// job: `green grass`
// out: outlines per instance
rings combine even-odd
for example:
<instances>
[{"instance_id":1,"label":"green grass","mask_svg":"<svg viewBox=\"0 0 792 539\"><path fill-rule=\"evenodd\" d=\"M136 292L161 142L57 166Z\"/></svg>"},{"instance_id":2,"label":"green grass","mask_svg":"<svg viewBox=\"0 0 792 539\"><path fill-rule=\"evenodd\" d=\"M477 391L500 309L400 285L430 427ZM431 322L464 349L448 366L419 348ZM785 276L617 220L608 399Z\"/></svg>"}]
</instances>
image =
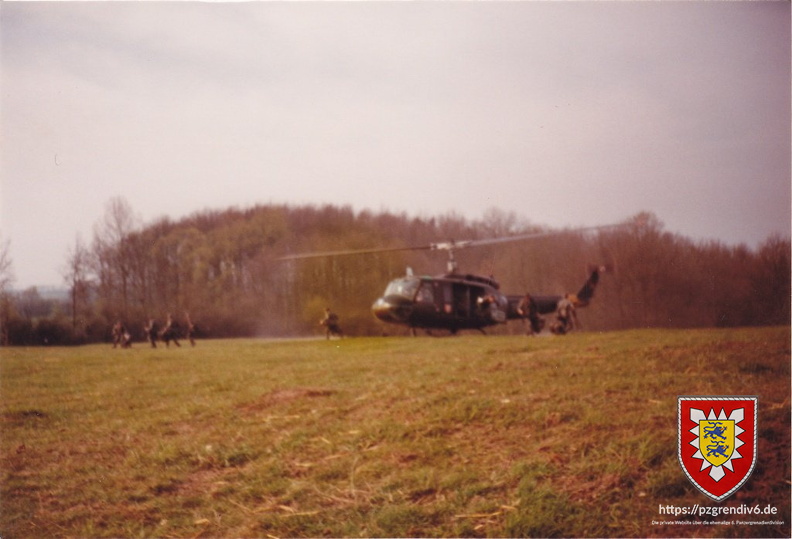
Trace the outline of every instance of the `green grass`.
<instances>
[{"instance_id":1,"label":"green grass","mask_svg":"<svg viewBox=\"0 0 792 539\"><path fill-rule=\"evenodd\" d=\"M115 350L106 345L71 348L8 348L0 350L2 497L0 501L1 537L213 537L624 536L790 536L790 328L731 330L657 330L575 334L564 337L351 338L340 341L202 341L197 347ZM693 395L758 395L760 436L757 468L746 484L724 504L777 505L782 526L657 526L659 505L713 505L685 479L676 457L676 396Z\"/></svg>"}]
</instances>

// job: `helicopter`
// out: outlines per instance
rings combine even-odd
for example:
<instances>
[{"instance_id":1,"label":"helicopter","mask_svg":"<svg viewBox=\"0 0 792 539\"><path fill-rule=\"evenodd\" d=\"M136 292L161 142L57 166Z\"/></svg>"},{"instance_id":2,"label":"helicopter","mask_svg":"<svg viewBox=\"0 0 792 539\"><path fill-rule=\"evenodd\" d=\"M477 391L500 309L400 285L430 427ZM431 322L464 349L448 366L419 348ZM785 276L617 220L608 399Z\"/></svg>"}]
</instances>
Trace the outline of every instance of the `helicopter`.
<instances>
[{"instance_id":1,"label":"helicopter","mask_svg":"<svg viewBox=\"0 0 792 539\"><path fill-rule=\"evenodd\" d=\"M432 276L418 276L408 267L405 275L388 282L384 292L371 306L373 315L382 322L408 327L414 336L419 329L429 332L440 330L455 334L462 330L477 330L484 333L486 328L506 323L510 320L525 320L527 315L520 306L526 295L508 295L501 292L500 285L494 278L460 272L454 254L458 249L526 240L560 234L557 232L540 232L512 236L475 240L439 242L421 246L328 251L281 256L279 260L292 260L312 258L371 254L400 251L439 250L448 252L447 268L444 274ZM540 332L545 325L541 315L556 313L565 300L569 302L574 317L576 308L587 306L591 301L602 273L611 270L611 266L590 265L587 269L587 278L576 294L552 295L530 295L533 305L530 323L534 332ZM565 334L570 328L569 323L553 323L549 329L556 334ZM621 225L576 228L571 232L590 232L613 228Z\"/></svg>"}]
</instances>

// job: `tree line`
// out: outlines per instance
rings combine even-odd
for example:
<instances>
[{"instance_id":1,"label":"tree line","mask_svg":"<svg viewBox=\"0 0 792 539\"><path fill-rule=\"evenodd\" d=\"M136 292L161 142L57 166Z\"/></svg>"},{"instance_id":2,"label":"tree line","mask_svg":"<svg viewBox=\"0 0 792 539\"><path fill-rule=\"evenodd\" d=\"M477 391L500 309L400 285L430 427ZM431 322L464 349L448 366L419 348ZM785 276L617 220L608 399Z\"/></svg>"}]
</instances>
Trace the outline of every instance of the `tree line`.
<instances>
[{"instance_id":1,"label":"tree line","mask_svg":"<svg viewBox=\"0 0 792 539\"><path fill-rule=\"evenodd\" d=\"M319 334L318 321L327 305L339 314L347 335L404 334L406 329L381 324L371 315L370 307L390 280L404 274L408 266L418 274L440 275L445 269L444 253L427 250L283 260L285 255L319 251L424 246L436 241L481 239L539 232L553 233L534 239L456 251L460 272L495 276L505 293L559 294L579 290L590 264L605 265L611 270L603 275L592 305L578 312L584 329L598 331L642 327L709 327L789 324L790 317L790 239L773 235L755 249L712 242L697 242L665 231L663 223L652 213L640 213L614 228L592 233L570 230L553 230L533 224L513 213L492 209L477 221L453 213L436 217L415 217L402 213L354 211L349 207L260 205L244 209L206 210L176 221L164 217L147 224L140 223L125 198L109 200L103 216L96 224L90 245L77 239L67 255L62 272L70 297L60 301L38 298L35 289L12 294L7 243L0 254L0 317L3 344L82 343L108 341L112 324L122 320L136 340L144 340L143 328L148 319L164 320L168 313L179 319L189 313L200 335L212 338ZM502 326L495 333L521 331L518 326Z\"/></svg>"}]
</instances>

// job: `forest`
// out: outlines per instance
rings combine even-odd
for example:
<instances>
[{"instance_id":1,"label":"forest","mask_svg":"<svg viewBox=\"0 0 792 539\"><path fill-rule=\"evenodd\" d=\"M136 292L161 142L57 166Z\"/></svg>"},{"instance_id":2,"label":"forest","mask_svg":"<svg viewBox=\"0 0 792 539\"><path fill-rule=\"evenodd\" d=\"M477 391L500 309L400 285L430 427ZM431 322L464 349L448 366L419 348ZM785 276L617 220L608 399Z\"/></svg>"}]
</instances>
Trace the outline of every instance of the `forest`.
<instances>
[{"instance_id":1,"label":"forest","mask_svg":"<svg viewBox=\"0 0 792 539\"><path fill-rule=\"evenodd\" d=\"M441 241L494 238L539 232L552 233L539 238L461 250L455 253L461 272L495 277L506 294L558 294L577 290L584 281L589 264L606 265L613 270L603 275L592 304L578 313L584 332L653 327L695 328L790 324L790 239L775 234L755 248L694 241L666 231L659 217L646 211L598 233L550 229L511 213L491 208L480 220L470 220L455 213L425 218L390 212L355 211L349 207L268 205L201 211L179 220L164 218L142 224L125 198L109 200L88 245L77 239L67 254L62 273L70 295L67 300L43 299L35 289L12 291L7 248L3 253L0 271L0 321L4 345L73 344L109 341L111 325L122 320L136 341L144 341L144 326L150 318L162 322L169 313L178 321L188 314L202 338L305 336L321 334L318 321L328 305L340 316L345 333L352 336L403 335L408 329L383 325L372 316L370 308L390 280L403 275L409 266L417 274L436 275L445 272L445 253L430 251L407 251L282 261L283 256L316 251L420 246ZM490 334L522 332L519 324L497 326Z\"/></svg>"}]
</instances>

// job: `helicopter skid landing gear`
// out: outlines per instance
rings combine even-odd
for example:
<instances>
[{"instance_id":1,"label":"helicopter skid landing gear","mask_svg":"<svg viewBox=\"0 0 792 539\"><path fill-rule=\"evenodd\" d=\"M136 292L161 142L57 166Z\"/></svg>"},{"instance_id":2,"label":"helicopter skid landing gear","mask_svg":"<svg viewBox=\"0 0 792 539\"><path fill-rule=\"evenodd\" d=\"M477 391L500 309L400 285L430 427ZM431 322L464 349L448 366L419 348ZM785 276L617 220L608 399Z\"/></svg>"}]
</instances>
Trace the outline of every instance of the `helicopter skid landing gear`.
<instances>
[{"instance_id":1,"label":"helicopter skid landing gear","mask_svg":"<svg viewBox=\"0 0 792 539\"><path fill-rule=\"evenodd\" d=\"M457 329L447 329L445 330L441 329L439 330L425 329L426 336L436 337L437 338L453 336L457 334Z\"/></svg>"}]
</instances>

